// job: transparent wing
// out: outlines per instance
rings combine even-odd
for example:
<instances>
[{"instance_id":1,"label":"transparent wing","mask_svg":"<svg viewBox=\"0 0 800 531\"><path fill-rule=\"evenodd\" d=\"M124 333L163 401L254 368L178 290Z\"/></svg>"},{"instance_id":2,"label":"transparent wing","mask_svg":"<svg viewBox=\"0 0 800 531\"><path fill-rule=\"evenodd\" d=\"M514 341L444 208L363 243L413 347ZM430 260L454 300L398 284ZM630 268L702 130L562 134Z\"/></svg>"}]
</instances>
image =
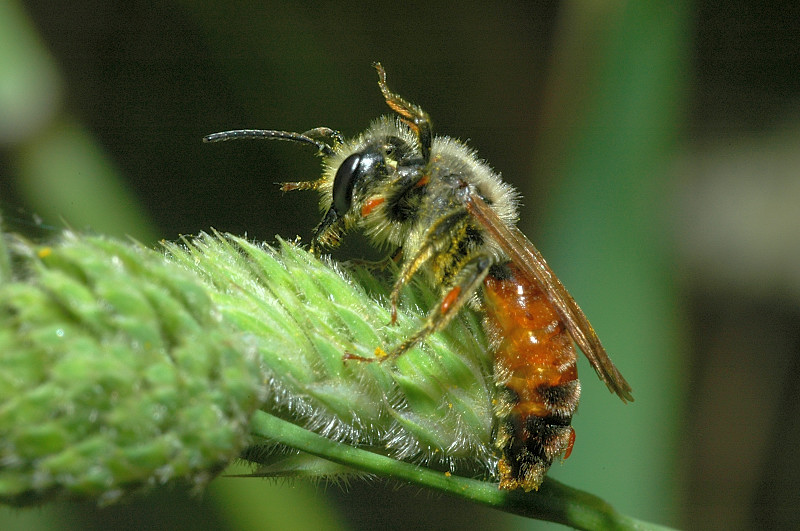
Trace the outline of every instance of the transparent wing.
<instances>
[{"instance_id":1,"label":"transparent wing","mask_svg":"<svg viewBox=\"0 0 800 531\"><path fill-rule=\"evenodd\" d=\"M574 340L583 352L602 381L625 402L633 400L631 387L610 359L591 325L583 312L546 262L544 258L529 239L515 226L504 222L484 200L473 189L465 188L463 199L468 211L478 223L486 229L512 261L527 275L541 287L562 318Z\"/></svg>"}]
</instances>

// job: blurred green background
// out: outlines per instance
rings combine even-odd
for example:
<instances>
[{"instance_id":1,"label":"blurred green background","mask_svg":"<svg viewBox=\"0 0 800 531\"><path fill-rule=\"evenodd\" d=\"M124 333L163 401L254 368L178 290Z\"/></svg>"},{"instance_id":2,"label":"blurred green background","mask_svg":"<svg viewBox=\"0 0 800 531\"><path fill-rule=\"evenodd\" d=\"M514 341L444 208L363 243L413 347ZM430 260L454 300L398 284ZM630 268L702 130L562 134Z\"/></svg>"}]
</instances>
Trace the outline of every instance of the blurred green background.
<instances>
[{"instance_id":1,"label":"blurred green background","mask_svg":"<svg viewBox=\"0 0 800 531\"><path fill-rule=\"evenodd\" d=\"M273 182L317 178L320 163L308 147L281 143L201 144L203 134L233 128L273 128L300 132L322 124L354 136L386 110L370 62L382 60L393 89L430 112L437 132L463 138L524 194L521 224L580 303L633 388L637 402L624 406L607 392L582 359L583 399L574 421L577 439L573 457L550 473L573 486L598 494L632 517L693 529L799 528L800 419L800 267L800 159L800 4L744 1L470 2L457 3L340 2L34 1L0 0L0 208L15 231L66 225L103 234L130 235L148 243L214 228L262 240L300 235L307 239L319 216L314 194L281 195ZM460 529L542 529L555 527L378 481L355 481L344 487L221 478L203 496L169 490L104 510L85 504L62 504L29 511L0 510L3 529ZM376 256L357 237L335 256Z\"/></svg>"}]
</instances>

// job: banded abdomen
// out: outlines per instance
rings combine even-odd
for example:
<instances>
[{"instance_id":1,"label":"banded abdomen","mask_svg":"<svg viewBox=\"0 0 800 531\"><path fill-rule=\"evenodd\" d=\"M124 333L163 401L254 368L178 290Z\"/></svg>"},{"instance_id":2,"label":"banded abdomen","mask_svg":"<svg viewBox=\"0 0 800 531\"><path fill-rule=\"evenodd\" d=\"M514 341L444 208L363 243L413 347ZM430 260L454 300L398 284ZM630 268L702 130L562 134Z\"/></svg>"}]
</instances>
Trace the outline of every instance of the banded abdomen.
<instances>
[{"instance_id":1,"label":"banded abdomen","mask_svg":"<svg viewBox=\"0 0 800 531\"><path fill-rule=\"evenodd\" d=\"M570 454L574 437L571 420L579 400L580 386L577 376L575 347L570 336L555 309L538 285L525 278L513 263L493 267L484 281L484 296L486 327L493 342L495 374L499 385L505 388L506 400L500 408L500 422L496 443L503 454L499 463L500 489L522 488L527 491L537 489L555 458L563 453L565 458Z\"/></svg>"}]
</instances>

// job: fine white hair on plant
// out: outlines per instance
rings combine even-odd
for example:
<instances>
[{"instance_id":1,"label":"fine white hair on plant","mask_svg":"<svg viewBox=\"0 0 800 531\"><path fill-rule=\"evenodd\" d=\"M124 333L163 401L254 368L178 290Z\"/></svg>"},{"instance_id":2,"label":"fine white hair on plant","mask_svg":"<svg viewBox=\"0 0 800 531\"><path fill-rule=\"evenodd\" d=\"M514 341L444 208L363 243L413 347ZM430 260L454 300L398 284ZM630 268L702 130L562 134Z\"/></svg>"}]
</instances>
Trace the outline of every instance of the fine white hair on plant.
<instances>
[{"instance_id":1,"label":"fine white hair on plant","mask_svg":"<svg viewBox=\"0 0 800 531\"><path fill-rule=\"evenodd\" d=\"M492 444L495 388L479 317L468 311L450 327L393 363L373 363L344 359L346 352L369 358L375 349L390 347L409 334L424 317L423 309L435 301L436 293L421 284L407 289L407 303L402 304L397 326L389 326L388 285L362 266L334 264L317 258L297 246L281 241L278 249L229 235L205 234L181 244L166 243L169 259L201 274L223 317L253 338L267 374L268 397L262 408L333 440L373 448L396 458L463 473L491 475L495 462ZM366 288L357 279L368 279Z\"/></svg>"}]
</instances>

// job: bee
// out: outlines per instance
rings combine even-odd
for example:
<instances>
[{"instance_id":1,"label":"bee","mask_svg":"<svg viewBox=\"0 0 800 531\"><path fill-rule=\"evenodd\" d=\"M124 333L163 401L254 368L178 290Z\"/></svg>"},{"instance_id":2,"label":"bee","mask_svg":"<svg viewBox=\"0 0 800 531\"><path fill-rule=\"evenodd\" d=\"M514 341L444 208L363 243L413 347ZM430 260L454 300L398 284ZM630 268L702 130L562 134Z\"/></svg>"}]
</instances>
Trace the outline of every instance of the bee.
<instances>
[{"instance_id":1,"label":"bee","mask_svg":"<svg viewBox=\"0 0 800 531\"><path fill-rule=\"evenodd\" d=\"M271 130L234 130L207 135L203 141L214 142L235 139L277 139L314 145L323 157L323 174L318 180L284 183L281 190L317 190L324 215L312 234L312 250L335 247L346 232L360 228L376 245L397 248L401 266L390 296L392 324L397 320L396 308L402 288L419 273L440 290L441 297L417 331L387 352L376 348L378 360L393 360L446 326L469 302L484 310L484 325L490 339L496 379L505 397L498 409L498 426L495 444L499 452L498 470L501 489L537 490L554 459L561 455L568 458L575 438L571 422L580 394L573 340L580 347L601 380L625 402L633 400L631 388L607 354L587 318L534 245L516 228L518 193L466 145L447 136L434 136L429 115L420 107L405 100L387 87L385 70L375 62L382 96L395 115L380 118L358 137L346 141L339 132L322 126L302 133Z\"/></svg>"}]
</instances>

